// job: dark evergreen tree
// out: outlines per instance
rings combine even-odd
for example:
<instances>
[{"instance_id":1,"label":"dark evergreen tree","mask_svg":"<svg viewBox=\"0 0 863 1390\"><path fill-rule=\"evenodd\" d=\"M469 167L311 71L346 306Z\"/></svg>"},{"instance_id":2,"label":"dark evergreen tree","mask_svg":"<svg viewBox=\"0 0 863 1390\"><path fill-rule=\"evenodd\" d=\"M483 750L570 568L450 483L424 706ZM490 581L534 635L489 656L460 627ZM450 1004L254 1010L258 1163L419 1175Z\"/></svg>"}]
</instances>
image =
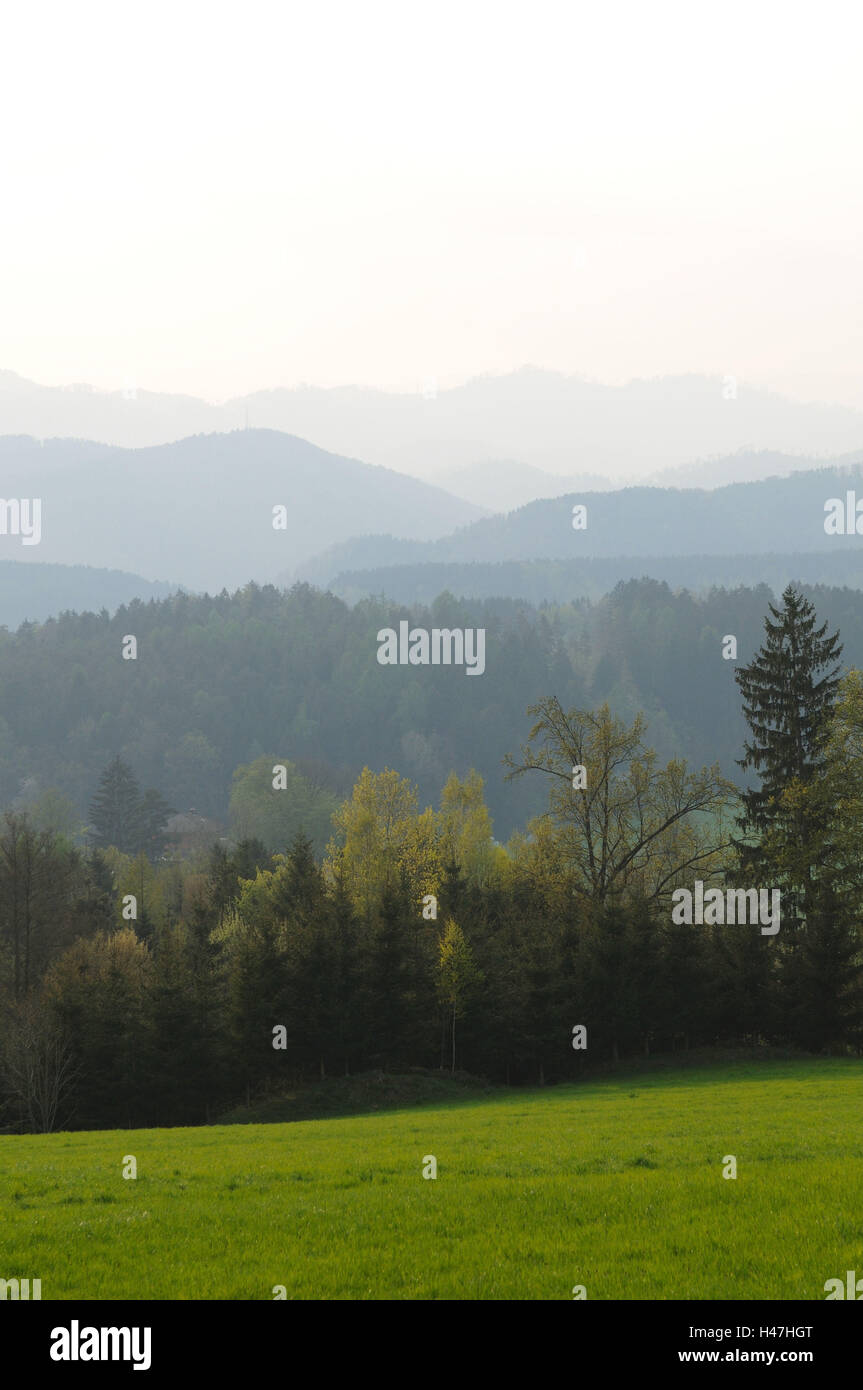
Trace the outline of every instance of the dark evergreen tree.
<instances>
[{"instance_id":1,"label":"dark evergreen tree","mask_svg":"<svg viewBox=\"0 0 863 1390\"><path fill-rule=\"evenodd\" d=\"M727 1044L739 1040L754 1046L772 1039L776 1035L777 1025L775 992L777 959L783 947L775 938L762 936L759 924L723 924L712 928L706 943L706 970L710 983L709 997L704 1001L704 1021L711 1028L711 1040Z\"/></svg>"},{"instance_id":2,"label":"dark evergreen tree","mask_svg":"<svg viewBox=\"0 0 863 1390\"><path fill-rule=\"evenodd\" d=\"M90 806L93 844L98 848L114 847L128 854L146 853L151 858L160 857L168 838L165 827L172 809L156 790L143 792L131 768L117 754L103 773Z\"/></svg>"},{"instance_id":3,"label":"dark evergreen tree","mask_svg":"<svg viewBox=\"0 0 863 1390\"><path fill-rule=\"evenodd\" d=\"M582 968L583 996L589 1016L572 1020L587 1025L590 1042L616 1061L622 1053L633 1052L638 1045L638 1001L637 962L633 959L627 909L622 902L593 905L582 941Z\"/></svg>"},{"instance_id":4,"label":"dark evergreen tree","mask_svg":"<svg viewBox=\"0 0 863 1390\"><path fill-rule=\"evenodd\" d=\"M658 1005L663 1048L687 1050L713 1038L705 1025L708 1019L712 982L709 971L707 946L703 935L689 926L668 922L663 930L660 961L660 984Z\"/></svg>"},{"instance_id":5,"label":"dark evergreen tree","mask_svg":"<svg viewBox=\"0 0 863 1390\"><path fill-rule=\"evenodd\" d=\"M628 967L634 977L635 1013L639 1051L646 1055L650 1054L661 1027L662 982L661 957L662 944L656 906L641 897L634 897L627 905L627 936L630 959Z\"/></svg>"},{"instance_id":6,"label":"dark evergreen tree","mask_svg":"<svg viewBox=\"0 0 863 1390\"><path fill-rule=\"evenodd\" d=\"M11 959L11 989L16 998L26 995L42 976L53 951L69 938L75 926L74 900L80 881L79 857L61 838L33 827L26 813L7 812L0 823L0 964L7 950Z\"/></svg>"},{"instance_id":7,"label":"dark evergreen tree","mask_svg":"<svg viewBox=\"0 0 863 1390\"><path fill-rule=\"evenodd\" d=\"M284 1053L273 1046L273 1028L288 1025L290 1020L284 1016L286 995L283 958L279 951L275 927L267 922L252 928L242 928L227 966L227 1020L235 1076L248 1102L254 1089L278 1076L285 1080Z\"/></svg>"},{"instance_id":8,"label":"dark evergreen tree","mask_svg":"<svg viewBox=\"0 0 863 1390\"><path fill-rule=\"evenodd\" d=\"M361 967L359 955L357 922L350 898L341 881L337 880L331 895L330 907L335 945L336 969L336 1027L333 1042L339 1070L348 1075L361 1059L362 1028L360 976Z\"/></svg>"},{"instance_id":9,"label":"dark evergreen tree","mask_svg":"<svg viewBox=\"0 0 863 1390\"><path fill-rule=\"evenodd\" d=\"M299 924L306 925L319 921L325 914L325 889L322 875L315 858L312 842L303 832L299 832L294 838L286 856L287 873L281 881L273 903L277 912Z\"/></svg>"},{"instance_id":10,"label":"dark evergreen tree","mask_svg":"<svg viewBox=\"0 0 863 1390\"><path fill-rule=\"evenodd\" d=\"M103 772L90 806L90 814L93 830L93 842L98 848L114 847L127 854L136 854L140 848L142 836L142 800L140 787L131 768L117 754Z\"/></svg>"},{"instance_id":11,"label":"dark evergreen tree","mask_svg":"<svg viewBox=\"0 0 863 1390\"><path fill-rule=\"evenodd\" d=\"M818 626L814 606L790 585L783 593L781 609L769 604L771 616L765 619L766 640L751 663L734 671L742 693L744 714L752 733L738 766L756 773L760 782L742 792L743 810L738 822L745 835L738 843L742 865L752 872L784 878L783 920L798 923L814 908L813 888L818 878L819 846L824 837L824 818L830 811L813 786L824 772L826 738L838 688L838 661L842 651L838 632L827 636L827 623Z\"/></svg>"},{"instance_id":12,"label":"dark evergreen tree","mask_svg":"<svg viewBox=\"0 0 863 1390\"><path fill-rule=\"evenodd\" d=\"M782 938L778 953L777 1033L799 1046L816 1050L833 1048L858 1036L860 999L860 953L855 895L847 893L847 865L844 861L835 774L829 765L828 741L838 688L838 661L842 651L838 633L827 634L827 623L818 626L814 606L790 586L784 593L782 610L771 607L772 619L766 620L767 640L753 664L735 673L744 696L744 712L753 734L740 765L758 772L761 785L743 793L744 811L740 823L749 838L740 843L742 867L782 891ZM751 1010L739 999L733 1013L737 1031L751 1023Z\"/></svg>"},{"instance_id":13,"label":"dark evergreen tree","mask_svg":"<svg viewBox=\"0 0 863 1390\"><path fill-rule=\"evenodd\" d=\"M210 851L206 882L206 907L199 913L202 922L207 921L210 931L217 925L222 916L235 902L239 894L241 879L254 879L258 868L270 865L270 857L261 841L254 839L243 839L231 851L222 844L214 844Z\"/></svg>"},{"instance_id":14,"label":"dark evergreen tree","mask_svg":"<svg viewBox=\"0 0 863 1390\"><path fill-rule=\"evenodd\" d=\"M240 879L254 879L259 868L271 867L271 856L261 839L253 837L240 839L229 857L229 861L233 880L232 897L237 897Z\"/></svg>"},{"instance_id":15,"label":"dark evergreen tree","mask_svg":"<svg viewBox=\"0 0 863 1390\"><path fill-rule=\"evenodd\" d=\"M396 890L384 889L377 918L371 925L362 949L363 979L362 988L366 1055L372 1064L385 1070L393 1070L406 1061L405 1045L410 1019L410 962L408 926L414 905Z\"/></svg>"},{"instance_id":16,"label":"dark evergreen tree","mask_svg":"<svg viewBox=\"0 0 863 1390\"><path fill-rule=\"evenodd\" d=\"M113 874L101 851L94 849L78 855L73 899L70 905L69 924L72 937L92 935L99 931L109 931L116 925L117 899Z\"/></svg>"},{"instance_id":17,"label":"dark evergreen tree","mask_svg":"<svg viewBox=\"0 0 863 1390\"><path fill-rule=\"evenodd\" d=\"M743 793L746 826L761 832L770 825L779 795L794 778L805 783L823 769L827 720L832 713L839 684L838 661L842 651L838 632L826 637L827 623L816 628L815 607L790 585L783 593L781 610L769 604L771 616L765 619L766 640L749 666L736 668L735 677L743 696L745 716L754 737L745 743L745 756L738 764L745 770L752 768L760 775L760 786Z\"/></svg>"},{"instance_id":18,"label":"dark evergreen tree","mask_svg":"<svg viewBox=\"0 0 863 1390\"><path fill-rule=\"evenodd\" d=\"M85 890L85 902L92 929L109 929L114 919L115 909L115 885L113 873L104 856L99 849L93 848L86 856L83 863Z\"/></svg>"},{"instance_id":19,"label":"dark evergreen tree","mask_svg":"<svg viewBox=\"0 0 863 1390\"><path fill-rule=\"evenodd\" d=\"M820 888L816 908L787 964L785 975L787 1032L795 1043L809 1051L822 1052L843 1051L849 1044L860 1043L863 1018L863 959L859 929L829 883Z\"/></svg>"},{"instance_id":20,"label":"dark evergreen tree","mask_svg":"<svg viewBox=\"0 0 863 1390\"><path fill-rule=\"evenodd\" d=\"M145 1002L143 1049L144 1092L149 1123L160 1126L206 1122L218 1091L222 1040L218 1033L214 994L214 981L192 935L180 927L168 929L160 934L150 983Z\"/></svg>"},{"instance_id":21,"label":"dark evergreen tree","mask_svg":"<svg viewBox=\"0 0 863 1390\"><path fill-rule=\"evenodd\" d=\"M285 962L286 991L284 1010L290 1054L306 1074L327 1076L328 1064L338 1063L338 953L329 903L321 872L315 860L311 841L300 832L295 838L285 861L285 873L279 877L273 896L273 908L280 922Z\"/></svg>"},{"instance_id":22,"label":"dark evergreen tree","mask_svg":"<svg viewBox=\"0 0 863 1390\"><path fill-rule=\"evenodd\" d=\"M139 841L138 848L144 850L150 858L159 858L171 839L165 826L173 810L157 790L148 789L141 798L138 811L139 827Z\"/></svg>"}]
</instances>

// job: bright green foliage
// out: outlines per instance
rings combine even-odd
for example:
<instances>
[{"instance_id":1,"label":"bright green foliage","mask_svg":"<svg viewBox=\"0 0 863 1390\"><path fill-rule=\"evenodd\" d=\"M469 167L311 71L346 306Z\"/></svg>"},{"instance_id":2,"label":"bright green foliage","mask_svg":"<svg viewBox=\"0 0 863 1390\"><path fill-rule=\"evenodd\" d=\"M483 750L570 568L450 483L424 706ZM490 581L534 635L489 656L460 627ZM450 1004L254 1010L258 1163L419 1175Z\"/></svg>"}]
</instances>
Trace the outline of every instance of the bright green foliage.
<instances>
[{"instance_id":1,"label":"bright green foliage","mask_svg":"<svg viewBox=\"0 0 863 1390\"><path fill-rule=\"evenodd\" d=\"M445 923L438 949L439 964L438 985L439 997L447 1012L451 1028L451 1071L456 1072L456 1021L465 1015L470 997L482 982L483 975L477 966L470 946L461 927L450 917Z\"/></svg>"},{"instance_id":2,"label":"bright green foliage","mask_svg":"<svg viewBox=\"0 0 863 1390\"><path fill-rule=\"evenodd\" d=\"M286 758L263 756L248 765L237 767L233 777L230 801L230 820L232 833L237 840L256 838L272 853L284 851L298 833L305 834L312 842L317 853L321 853L328 839L331 818L339 802L330 791L314 785ZM285 767L285 774L273 773L277 767Z\"/></svg>"},{"instance_id":3,"label":"bright green foliage","mask_svg":"<svg viewBox=\"0 0 863 1390\"><path fill-rule=\"evenodd\" d=\"M519 758L506 756L510 779L539 771L548 785L549 840L569 876L575 894L601 905L629 890L659 900L695 873L704 878L721 866L728 841L723 821L733 800L733 787L721 776L718 765L692 772L681 758L660 766L655 751L645 744L646 720L638 713L631 726L611 712L607 704L596 710L565 710L557 697L547 697L528 710L537 719ZM584 786L573 786L576 771L587 780Z\"/></svg>"}]
</instances>

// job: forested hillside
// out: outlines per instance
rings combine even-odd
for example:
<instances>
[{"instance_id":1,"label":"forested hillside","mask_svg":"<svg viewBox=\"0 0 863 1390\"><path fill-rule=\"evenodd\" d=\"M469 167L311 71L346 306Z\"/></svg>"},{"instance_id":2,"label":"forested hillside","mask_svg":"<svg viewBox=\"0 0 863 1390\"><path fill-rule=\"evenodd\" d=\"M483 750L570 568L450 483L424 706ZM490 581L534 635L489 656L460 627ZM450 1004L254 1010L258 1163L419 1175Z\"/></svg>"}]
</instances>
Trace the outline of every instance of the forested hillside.
<instances>
[{"instance_id":1,"label":"forested hillside","mask_svg":"<svg viewBox=\"0 0 863 1390\"><path fill-rule=\"evenodd\" d=\"M482 519L438 539L407 543L387 534L361 536L331 545L324 553L298 565L297 577L324 585L343 571L395 565L585 559L589 557L766 556L793 549L799 553L859 551L860 538L854 530L832 534L825 530L825 505L831 498L844 500L849 489L863 500L863 470L859 464L839 468L832 466L787 476L714 488L629 487L607 492L586 492L533 502L511 513ZM575 518L573 508L584 507L584 514Z\"/></svg>"},{"instance_id":2,"label":"forested hillside","mask_svg":"<svg viewBox=\"0 0 863 1390\"><path fill-rule=\"evenodd\" d=\"M733 662L722 657L722 638L736 635L740 662L756 648L770 593L765 589L720 590L698 599L650 579L622 584L599 602L535 608L513 600L460 601L441 595L429 608L366 600L352 608L339 599L301 585L288 593L250 586L232 595L175 597L123 607L114 615L69 615L0 635L0 806L11 806L22 793L55 789L71 799L82 822L102 770L119 752L144 786L156 789L172 807L226 823L234 771L264 756L301 763L324 788L342 795L361 768L394 766L417 783L423 803L436 801L449 772L481 771L497 836L504 839L540 807L538 789L529 783L505 784L501 760L523 739L527 706L553 690L565 706L609 704L624 717L645 710L651 741L663 757L681 754L700 765L717 761L733 776L743 733ZM379 666L376 633L404 618L419 626L486 627L486 671L469 679L461 668ZM811 591L820 614L843 632L845 663L863 666L863 614L855 591L823 588ZM123 660L123 638L137 637L137 660Z\"/></svg>"},{"instance_id":3,"label":"forested hillside","mask_svg":"<svg viewBox=\"0 0 863 1390\"><path fill-rule=\"evenodd\" d=\"M863 547L832 552L724 556L720 555L599 557L579 559L409 563L351 570L339 573L327 587L351 603L363 597L382 594L399 603L430 603L445 588L459 597L479 599L497 597L521 599L533 604L566 604L577 598L599 599L625 580L650 577L699 594L714 588L756 587L763 584L780 593L792 579L808 584L863 589Z\"/></svg>"}]
</instances>

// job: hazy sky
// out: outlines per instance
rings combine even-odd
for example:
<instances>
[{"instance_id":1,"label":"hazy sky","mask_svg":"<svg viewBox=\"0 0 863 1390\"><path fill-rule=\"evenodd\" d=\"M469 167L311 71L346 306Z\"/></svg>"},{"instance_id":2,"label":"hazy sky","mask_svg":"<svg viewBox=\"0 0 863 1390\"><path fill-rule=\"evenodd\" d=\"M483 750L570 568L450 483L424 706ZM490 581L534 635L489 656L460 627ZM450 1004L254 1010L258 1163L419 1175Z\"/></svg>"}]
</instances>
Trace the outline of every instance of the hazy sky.
<instances>
[{"instance_id":1,"label":"hazy sky","mask_svg":"<svg viewBox=\"0 0 863 1390\"><path fill-rule=\"evenodd\" d=\"M6 8L0 59L0 365L42 382L187 391L214 399L274 385L357 383L411 389L433 376L442 384L530 363L609 381L679 372L725 373L798 396L863 406L863 84L860 79L860 23L852 3L536 3L375 3L255 3L38 3Z\"/></svg>"}]
</instances>

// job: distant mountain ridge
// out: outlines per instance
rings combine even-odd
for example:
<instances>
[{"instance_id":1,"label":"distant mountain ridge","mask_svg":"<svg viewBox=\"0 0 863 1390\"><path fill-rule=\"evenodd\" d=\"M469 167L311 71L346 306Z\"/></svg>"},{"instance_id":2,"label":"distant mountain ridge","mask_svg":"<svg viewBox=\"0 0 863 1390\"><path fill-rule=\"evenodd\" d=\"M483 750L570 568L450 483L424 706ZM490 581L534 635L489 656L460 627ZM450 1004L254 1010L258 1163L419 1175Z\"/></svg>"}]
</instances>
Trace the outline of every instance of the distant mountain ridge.
<instances>
[{"instance_id":1,"label":"distant mountain ridge","mask_svg":"<svg viewBox=\"0 0 863 1390\"><path fill-rule=\"evenodd\" d=\"M511 459L491 460L444 473L436 480L455 495L494 512L511 512L535 500L551 499L572 493L617 491L628 486L645 486L712 489L733 483L755 481L833 466L845 467L863 462L863 452L859 449L835 458L823 459L810 455L801 456L770 450L741 450L734 454L702 459L673 468L662 469L641 479L630 478L613 480L598 474L562 475L549 473Z\"/></svg>"},{"instance_id":2,"label":"distant mountain ridge","mask_svg":"<svg viewBox=\"0 0 863 1390\"><path fill-rule=\"evenodd\" d=\"M166 597L177 589L176 585L148 581L140 576L116 570L100 569L89 566L69 566L46 563L27 564L3 560L0 564L0 626L14 631L24 622L41 622L65 612L113 613L121 606L137 599L143 602Z\"/></svg>"},{"instance_id":3,"label":"distant mountain ridge","mask_svg":"<svg viewBox=\"0 0 863 1390\"><path fill-rule=\"evenodd\" d=\"M193 436L173 444L141 449L119 449L88 441L0 438L2 497L41 500L41 541L25 546L18 534L0 534L0 561L96 565L136 572L146 578L215 592L244 585L251 580L268 581L286 567L293 568L334 541L382 529L404 538L441 536L483 515L480 509L422 481L353 459L331 454L302 439L266 430L240 430L227 434Z\"/></svg>"},{"instance_id":4,"label":"distant mountain ridge","mask_svg":"<svg viewBox=\"0 0 863 1390\"><path fill-rule=\"evenodd\" d=\"M863 446L863 411L837 405L798 402L729 378L692 375L632 381L616 386L526 366L509 374L481 376L455 388L437 390L433 382L418 383L415 393L352 387L319 388L308 386L259 391L217 405L186 395L144 391L131 381L108 393L80 384L66 389L37 385L9 371L0 371L0 433L87 439L125 447L159 446L196 434L251 428L277 430L311 440L323 449L440 482L443 474L496 460L511 460L552 475L609 477L614 485L742 451L774 450L792 456L825 459ZM508 509L491 500L492 510Z\"/></svg>"},{"instance_id":5,"label":"distant mountain ridge","mask_svg":"<svg viewBox=\"0 0 863 1390\"><path fill-rule=\"evenodd\" d=\"M826 534L824 502L856 486L863 500L863 465L851 464L750 483L737 483L710 491L637 487L537 501L507 515L483 519L439 540L407 543L388 536L366 537L337 545L299 567L295 577L326 585L343 573L407 565L488 563L627 557L766 555L791 551L804 554L861 549L863 537ZM574 530L572 508L578 504L587 507L587 529Z\"/></svg>"}]
</instances>

